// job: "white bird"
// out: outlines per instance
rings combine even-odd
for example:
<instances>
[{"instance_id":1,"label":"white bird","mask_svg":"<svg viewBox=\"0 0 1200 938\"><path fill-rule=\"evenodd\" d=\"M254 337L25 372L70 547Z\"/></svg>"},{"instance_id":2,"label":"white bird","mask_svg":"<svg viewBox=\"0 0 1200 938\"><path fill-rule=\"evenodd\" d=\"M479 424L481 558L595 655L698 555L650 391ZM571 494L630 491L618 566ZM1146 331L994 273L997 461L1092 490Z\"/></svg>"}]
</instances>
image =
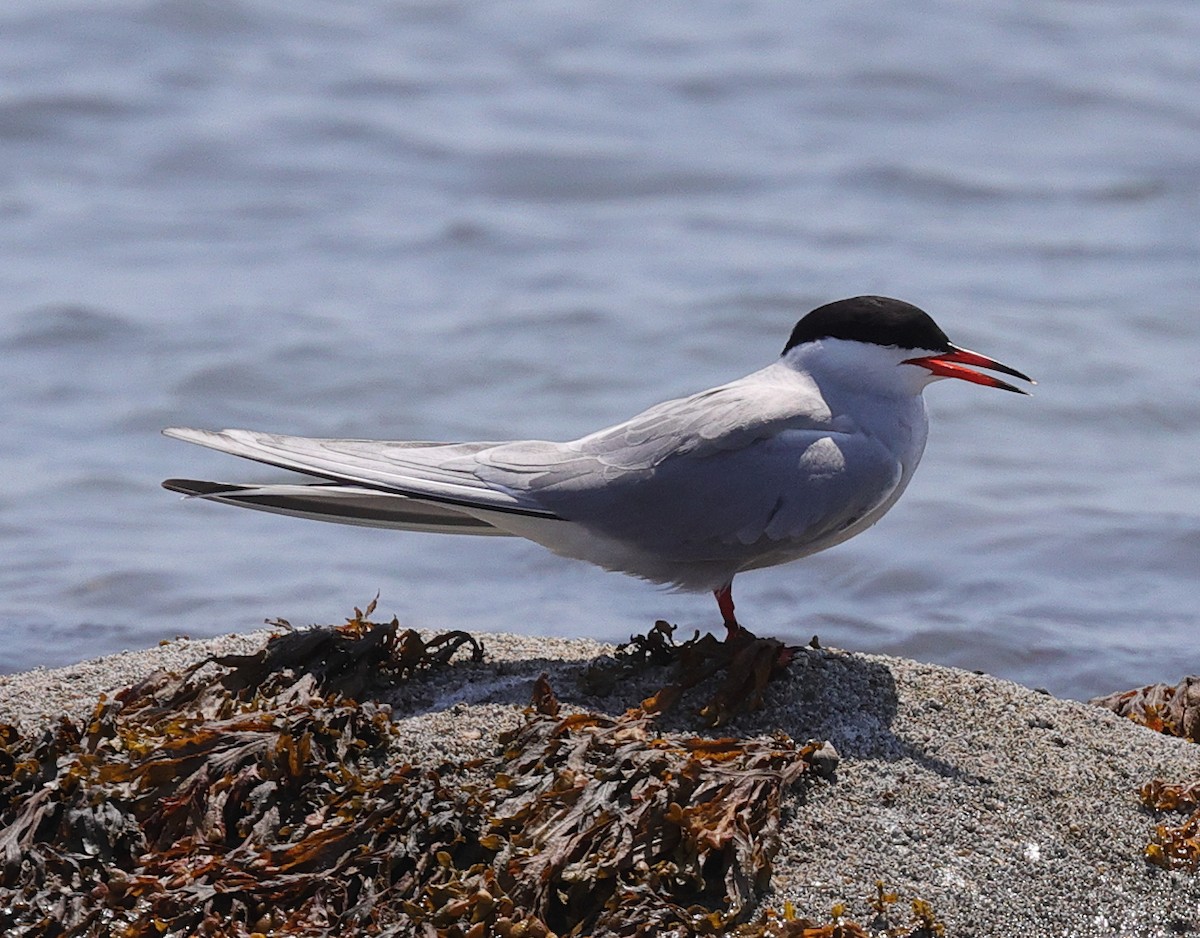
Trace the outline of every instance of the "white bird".
<instances>
[{"instance_id":1,"label":"white bird","mask_svg":"<svg viewBox=\"0 0 1200 938\"><path fill-rule=\"evenodd\" d=\"M953 344L925 311L900 300L865 295L820 306L798 321L778 361L748 376L687 397L661 403L623 422L569 442L524 441L451 443L306 438L242 430L166 429L165 435L326 480L296 484L227 484L171 478L162 484L173 491L248 508L333 522L417 531L525 537L555 552L683 591L713 591L730 637L741 629L733 612L732 581L739 572L795 561L843 542L878 522L904 492L922 455L929 427L921 391L933 381L949 377L1019 393L1025 391L971 367L991 369L1033 383L1019 371Z\"/></svg>"}]
</instances>

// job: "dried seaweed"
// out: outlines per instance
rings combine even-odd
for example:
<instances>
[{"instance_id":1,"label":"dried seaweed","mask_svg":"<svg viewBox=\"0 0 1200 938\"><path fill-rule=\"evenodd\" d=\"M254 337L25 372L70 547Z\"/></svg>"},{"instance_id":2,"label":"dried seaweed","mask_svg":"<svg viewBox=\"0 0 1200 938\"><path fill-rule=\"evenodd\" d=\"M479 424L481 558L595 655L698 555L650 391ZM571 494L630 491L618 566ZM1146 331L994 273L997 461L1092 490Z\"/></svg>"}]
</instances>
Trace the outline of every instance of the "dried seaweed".
<instances>
[{"instance_id":1,"label":"dried seaweed","mask_svg":"<svg viewBox=\"0 0 1200 938\"><path fill-rule=\"evenodd\" d=\"M582 679L586 690L602 693L608 692L627 676L648 666L675 665L674 680L643 701L641 706L649 712L660 713L673 709L689 690L719 674L724 675L716 691L699 709L699 715L711 726L721 726L738 714L760 709L763 705L763 694L768 683L785 668L796 650L775 639L759 638L743 628L725 641L718 641L713 635L695 633L691 639L679 644L674 641L675 626L660 619L647 634L635 636L619 647L613 660L588 668Z\"/></svg>"},{"instance_id":2,"label":"dried seaweed","mask_svg":"<svg viewBox=\"0 0 1200 938\"><path fill-rule=\"evenodd\" d=\"M1161 683L1093 699L1091 703L1103 707L1157 732L1200 743L1200 676L1191 675L1174 685ZM1143 849L1147 862L1166 869L1193 871L1200 869L1200 782L1185 784L1168 783L1161 779L1154 779L1142 786L1139 792L1143 804L1156 811L1191 811L1190 816L1180 825L1159 824L1155 826L1151 842Z\"/></svg>"},{"instance_id":3,"label":"dried seaweed","mask_svg":"<svg viewBox=\"0 0 1200 938\"><path fill-rule=\"evenodd\" d=\"M929 902L919 898L911 900L909 922L896 923L900 898L898 893L887 891L882 881L877 881L875 894L865 897L865 904L872 915L867 927L849 917L845 903L838 903L830 910L828 922L820 923L798 915L789 902L781 915L770 909L755 925L741 927L731 934L736 938L945 938L945 926L937 919Z\"/></svg>"},{"instance_id":4,"label":"dried seaweed","mask_svg":"<svg viewBox=\"0 0 1200 938\"><path fill-rule=\"evenodd\" d=\"M1160 824L1155 826L1152 842L1146 846L1144 852L1147 862L1165 869L1194 872L1200 868L1200 811L1189 816L1182 824L1175 826Z\"/></svg>"},{"instance_id":5,"label":"dried seaweed","mask_svg":"<svg viewBox=\"0 0 1200 938\"><path fill-rule=\"evenodd\" d=\"M1200 742L1200 676L1192 675L1185 678L1175 685L1161 683L1093 699L1090 703L1103 707L1159 732L1188 739L1193 742Z\"/></svg>"},{"instance_id":6,"label":"dried seaweed","mask_svg":"<svg viewBox=\"0 0 1200 938\"><path fill-rule=\"evenodd\" d=\"M1142 786L1139 793L1144 805L1158 811L1179 811L1200 809L1200 781L1189 784L1169 784L1158 778Z\"/></svg>"},{"instance_id":7,"label":"dried seaweed","mask_svg":"<svg viewBox=\"0 0 1200 938\"><path fill-rule=\"evenodd\" d=\"M789 739L739 740L660 734L650 714L638 709L621 716L562 712L547 679L538 680L524 723L502 737L495 757L417 766L397 757L397 733L388 708L367 698L448 660L459 647L482 652L464 632L428 640L392 624L371 623L369 606L341 627L283 632L256 654L213 658L181 674L159 673L99 703L88 721L64 721L35 739L0 725L0 930L32 936L287 935L416 935L444 938L725 934L748 918L768 884L785 793L808 773L815 744L800 747Z\"/></svg>"},{"instance_id":8,"label":"dried seaweed","mask_svg":"<svg viewBox=\"0 0 1200 938\"><path fill-rule=\"evenodd\" d=\"M743 918L769 880L771 859L777 849L780 809L783 793L807 771L810 750L782 737L766 741L660 736L649 714L635 709L619 718L578 713L561 720L539 715L502 739L507 747L496 782L503 793L491 821L491 831L505 842L499 858L511 896L536 912L554 931L576 934L656 935L701 921L709 934Z\"/></svg>"},{"instance_id":9,"label":"dried seaweed","mask_svg":"<svg viewBox=\"0 0 1200 938\"><path fill-rule=\"evenodd\" d=\"M394 728L387 707L346 697L445 661L459 636L443 635L428 643L393 623L364 625L362 612L343 627L277 634L258 654L211 659L180 675L160 672L108 699L102 698L90 719L80 727L66 720L34 742L14 738L6 747L15 769L0 779L1 925L26 927L28 934L135 935L169 932L242 935L290 923L306 927L332 903L353 919L372 889L380 868L399 865L394 845L377 841L388 825L365 828L359 820L374 802L387 797L388 823L447 792L437 774L388 765ZM451 841L463 820L453 813L445 820ZM197 677L203 664L223 665L217 676ZM329 879L349 864L359 876ZM422 849L408 864L427 862Z\"/></svg>"},{"instance_id":10,"label":"dried seaweed","mask_svg":"<svg viewBox=\"0 0 1200 938\"><path fill-rule=\"evenodd\" d=\"M1144 805L1156 811L1192 812L1180 825L1159 824L1155 826L1153 838L1144 851L1147 862L1166 869L1192 871L1200 870L1200 782L1188 784L1172 784L1159 779L1155 779L1141 787L1139 794Z\"/></svg>"}]
</instances>

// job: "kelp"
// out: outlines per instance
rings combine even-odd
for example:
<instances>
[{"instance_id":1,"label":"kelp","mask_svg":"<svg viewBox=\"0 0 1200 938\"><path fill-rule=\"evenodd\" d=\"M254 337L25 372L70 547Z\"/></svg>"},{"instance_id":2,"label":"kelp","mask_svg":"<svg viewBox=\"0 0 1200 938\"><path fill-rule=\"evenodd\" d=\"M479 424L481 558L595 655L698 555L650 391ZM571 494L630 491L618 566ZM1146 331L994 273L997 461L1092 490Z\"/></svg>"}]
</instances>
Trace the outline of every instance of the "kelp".
<instances>
[{"instance_id":1,"label":"kelp","mask_svg":"<svg viewBox=\"0 0 1200 938\"><path fill-rule=\"evenodd\" d=\"M1190 812L1184 821L1179 825L1159 824L1155 826L1152 839L1143 852L1147 862L1165 869L1194 872L1200 868L1200 782L1185 784L1168 783L1160 779L1154 779L1140 788L1139 794L1144 805L1156 811Z\"/></svg>"},{"instance_id":2,"label":"kelp","mask_svg":"<svg viewBox=\"0 0 1200 938\"><path fill-rule=\"evenodd\" d=\"M897 916L903 907L898 892L888 890L882 881L877 881L875 893L863 899L871 914L868 925L864 926L857 921L848 917L846 903L837 903L830 909L828 921L820 923L798 915L790 903L785 904L782 915L770 909L755 925L741 927L731 934L736 938L944 938L946 932L944 924L938 920L929 901L917 898L909 902L910 915L908 922L897 922Z\"/></svg>"},{"instance_id":3,"label":"kelp","mask_svg":"<svg viewBox=\"0 0 1200 938\"><path fill-rule=\"evenodd\" d=\"M428 639L392 623L370 623L370 606L339 627L281 631L255 654L213 657L179 674L161 672L100 702L86 721L63 720L36 738L0 725L0 930L29 936L330 935L532 938L555 935L721 935L747 923L769 883L786 793L809 775L815 744L799 745L784 736L745 740L660 732L651 713L638 707L622 715L565 712L545 677L536 682L531 705L517 727L499 735L494 755L416 765L402 750L390 708L369 698L448 663L460 648L479 658L483 650L463 632Z\"/></svg>"},{"instance_id":4,"label":"kelp","mask_svg":"<svg viewBox=\"0 0 1200 938\"><path fill-rule=\"evenodd\" d=\"M248 934L269 927L307 928L333 902L345 915L370 898L371 876L384 864L425 864L423 852L404 861L371 839L379 832L361 829L360 812L384 799L390 821L450 793L436 772L389 766L394 728L388 707L347 697L393 684L407 675L448 660L447 650L474 641L454 633L426 641L395 623L369 625L357 609L355 618L338 628L283 632L256 654L211 658L180 674L160 672L100 703L81 726L65 719L36 741L5 733L14 770L0 778L0 889L0 925L25 927L28 934L134 935L170 933ZM345 881L326 880L362 852L370 859ZM427 812L427 823L461 826L461 818ZM217 674L199 677L200 670L218 664Z\"/></svg>"},{"instance_id":5,"label":"kelp","mask_svg":"<svg viewBox=\"0 0 1200 938\"><path fill-rule=\"evenodd\" d=\"M584 712L560 718L540 714L501 739L506 748L496 779L502 794L496 801L489 831L504 844L497 858L513 899L532 910L558 933L577 934L655 935L697 927L712 935L744 917L769 882L771 859L777 850L782 795L808 770L812 745L801 747L781 735L768 741L702 738L659 734L650 715L634 709L619 718Z\"/></svg>"},{"instance_id":6,"label":"kelp","mask_svg":"<svg viewBox=\"0 0 1200 938\"><path fill-rule=\"evenodd\" d=\"M690 690L718 675L723 675L716 690L698 709L698 714L711 726L722 726L739 714L762 709L764 691L770 681L781 674L796 651L776 639L758 637L743 628L723 642L710 635L695 633L691 639L677 644L674 638L675 625L660 619L648 633L631 637L630 641L619 646L613 659L589 667L581 679L584 689L596 693L609 693L625 678L651 665L674 667L674 679L642 702L642 708L651 713L661 713L673 709Z\"/></svg>"},{"instance_id":7,"label":"kelp","mask_svg":"<svg viewBox=\"0 0 1200 938\"><path fill-rule=\"evenodd\" d=\"M1195 871L1200 869L1200 781L1187 784L1169 783L1161 779L1154 779L1142 786L1139 793L1144 806L1159 812L1191 812L1180 825L1156 824L1151 841L1144 849L1144 856L1150 864L1171 870ZM1174 685L1161 683L1093 699L1091 703L1103 707L1157 732L1200 743L1200 676L1191 675Z\"/></svg>"},{"instance_id":8,"label":"kelp","mask_svg":"<svg viewBox=\"0 0 1200 938\"><path fill-rule=\"evenodd\" d=\"M1191 675L1174 685L1160 683L1092 699L1091 703L1103 707L1158 732L1200 742L1200 676Z\"/></svg>"}]
</instances>

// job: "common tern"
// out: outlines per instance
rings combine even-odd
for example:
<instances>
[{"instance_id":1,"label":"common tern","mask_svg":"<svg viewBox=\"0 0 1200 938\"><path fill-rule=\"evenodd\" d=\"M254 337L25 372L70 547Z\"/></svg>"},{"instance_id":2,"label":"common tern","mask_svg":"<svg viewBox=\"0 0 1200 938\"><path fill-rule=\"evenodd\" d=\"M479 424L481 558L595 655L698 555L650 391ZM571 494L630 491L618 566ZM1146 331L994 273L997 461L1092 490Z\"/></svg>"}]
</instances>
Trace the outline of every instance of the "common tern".
<instances>
[{"instance_id":1,"label":"common tern","mask_svg":"<svg viewBox=\"0 0 1200 938\"><path fill-rule=\"evenodd\" d=\"M1018 393L1026 391L975 368L983 368L1033 383L1026 375L989 357L955 346L927 313L909 303L884 297L861 296L822 305L797 322L777 362L730 383L652 407L630 419L570 442L522 441L450 443L309 438L242 430L166 429L168 436L318 478L310 483L230 484L169 478L162 485L170 490L227 504L339 523L428 532L525 537L554 552L681 590L713 592L730 637L741 629L734 612L732 581L739 572L791 562L842 543L876 523L904 493L925 448L928 425L922 390L934 380L953 378Z\"/></svg>"}]
</instances>

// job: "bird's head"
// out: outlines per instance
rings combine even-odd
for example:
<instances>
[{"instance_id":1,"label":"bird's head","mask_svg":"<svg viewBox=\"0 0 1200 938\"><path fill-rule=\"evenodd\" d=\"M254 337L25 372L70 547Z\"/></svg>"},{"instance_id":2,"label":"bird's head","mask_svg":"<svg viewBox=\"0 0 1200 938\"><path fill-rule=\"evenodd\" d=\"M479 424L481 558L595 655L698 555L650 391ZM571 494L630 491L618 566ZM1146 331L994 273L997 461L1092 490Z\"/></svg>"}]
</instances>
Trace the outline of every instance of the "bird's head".
<instances>
[{"instance_id":1,"label":"bird's head","mask_svg":"<svg viewBox=\"0 0 1200 938\"><path fill-rule=\"evenodd\" d=\"M919 393L931 381L950 377L1022 394L1029 393L997 377L973 369L984 368L1034 383L1027 375L986 356L954 345L926 312L904 301L878 296L860 296L827 304L811 311L797 323L783 351L783 360L820 378L820 372L834 373L897 392Z\"/></svg>"}]
</instances>

